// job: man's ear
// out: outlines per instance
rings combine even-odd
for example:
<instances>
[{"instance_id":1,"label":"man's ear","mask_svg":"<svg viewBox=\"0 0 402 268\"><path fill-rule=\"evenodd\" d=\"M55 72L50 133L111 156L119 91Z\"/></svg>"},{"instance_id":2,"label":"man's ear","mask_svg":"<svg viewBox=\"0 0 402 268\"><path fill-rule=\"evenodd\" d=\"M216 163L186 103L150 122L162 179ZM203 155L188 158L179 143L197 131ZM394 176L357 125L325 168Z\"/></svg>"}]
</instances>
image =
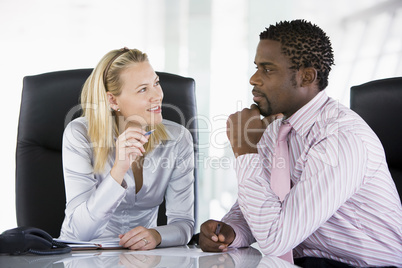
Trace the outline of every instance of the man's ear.
<instances>
[{"instance_id":1,"label":"man's ear","mask_svg":"<svg viewBox=\"0 0 402 268\"><path fill-rule=\"evenodd\" d=\"M301 86L304 87L308 86L316 82L317 78L317 72L315 68L311 67L307 67L302 70L302 82Z\"/></svg>"},{"instance_id":2,"label":"man's ear","mask_svg":"<svg viewBox=\"0 0 402 268\"><path fill-rule=\"evenodd\" d=\"M108 101L111 108L116 111L119 109L116 98L112 93L108 92L106 92Z\"/></svg>"}]
</instances>

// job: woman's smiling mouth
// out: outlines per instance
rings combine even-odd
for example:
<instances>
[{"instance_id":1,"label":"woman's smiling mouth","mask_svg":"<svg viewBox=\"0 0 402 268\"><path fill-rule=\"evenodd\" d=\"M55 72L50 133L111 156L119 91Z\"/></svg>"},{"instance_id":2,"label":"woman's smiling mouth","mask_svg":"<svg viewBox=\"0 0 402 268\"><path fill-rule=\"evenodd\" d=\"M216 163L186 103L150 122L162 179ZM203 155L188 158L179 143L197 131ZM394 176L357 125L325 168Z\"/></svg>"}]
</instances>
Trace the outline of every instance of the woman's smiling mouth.
<instances>
[{"instance_id":1,"label":"woman's smiling mouth","mask_svg":"<svg viewBox=\"0 0 402 268\"><path fill-rule=\"evenodd\" d=\"M161 106L157 105L159 106L156 106L152 108L148 109L148 111L158 113L162 112L161 111Z\"/></svg>"}]
</instances>

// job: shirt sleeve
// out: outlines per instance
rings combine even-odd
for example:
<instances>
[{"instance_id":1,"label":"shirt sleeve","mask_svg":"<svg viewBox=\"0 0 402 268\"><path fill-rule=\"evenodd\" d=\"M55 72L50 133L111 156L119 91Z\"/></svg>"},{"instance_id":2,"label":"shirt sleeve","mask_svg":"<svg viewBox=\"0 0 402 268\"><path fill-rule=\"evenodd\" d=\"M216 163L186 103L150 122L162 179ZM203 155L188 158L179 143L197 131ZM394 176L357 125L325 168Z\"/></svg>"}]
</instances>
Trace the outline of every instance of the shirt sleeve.
<instances>
[{"instance_id":1,"label":"shirt sleeve","mask_svg":"<svg viewBox=\"0 0 402 268\"><path fill-rule=\"evenodd\" d=\"M167 225L163 226L158 226L153 229L157 230L160 233L162 240L159 247L163 247L185 245L189 242L194 232L194 226L195 222L194 217L194 153L192 137L190 133L183 128L185 135L177 142L176 147L177 157L170 181L165 194L166 204Z\"/></svg>"},{"instance_id":2,"label":"shirt sleeve","mask_svg":"<svg viewBox=\"0 0 402 268\"><path fill-rule=\"evenodd\" d=\"M238 201L237 200L228 213L223 217L221 221L231 226L235 233L235 237L234 241L230 245L230 247L237 248L243 247L247 247L256 241L255 240L239 206Z\"/></svg>"},{"instance_id":3,"label":"shirt sleeve","mask_svg":"<svg viewBox=\"0 0 402 268\"><path fill-rule=\"evenodd\" d=\"M66 127L63 138L63 166L67 203L65 213L65 217L61 232L61 238L74 240L87 241L95 239L101 235L109 220L115 210L118 206L125 195L126 189L120 185L108 174L101 181L94 176L92 158L93 153L92 146L87 135L87 129L81 122L73 121Z\"/></svg>"},{"instance_id":4,"label":"shirt sleeve","mask_svg":"<svg viewBox=\"0 0 402 268\"><path fill-rule=\"evenodd\" d=\"M270 178L265 177L262 164L263 160L259 154L250 154L239 156L236 163L236 171L239 185L238 200L240 209L263 253L267 255L282 255L295 247L307 238L329 219L338 209L345 202L356 192L363 182L364 168L355 167L365 167L366 157L366 150L362 141L353 134L340 133L336 135L330 135L315 143L310 149L308 154L301 156L300 161L304 161L304 167L299 181L291 190L282 203L270 187Z\"/></svg>"}]
</instances>

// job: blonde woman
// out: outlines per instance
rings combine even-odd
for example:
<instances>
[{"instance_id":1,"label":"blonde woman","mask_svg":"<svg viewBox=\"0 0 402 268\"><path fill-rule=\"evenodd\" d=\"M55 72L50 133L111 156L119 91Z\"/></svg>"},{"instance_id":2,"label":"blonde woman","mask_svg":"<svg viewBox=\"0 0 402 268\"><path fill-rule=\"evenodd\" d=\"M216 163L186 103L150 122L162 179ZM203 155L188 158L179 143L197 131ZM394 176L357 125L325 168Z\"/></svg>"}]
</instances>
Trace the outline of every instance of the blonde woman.
<instances>
[{"instance_id":1,"label":"blonde woman","mask_svg":"<svg viewBox=\"0 0 402 268\"><path fill-rule=\"evenodd\" d=\"M124 247L136 250L152 249L158 246L162 247L184 245L191 239L194 227L194 217L193 213L194 199L193 186L194 156L191 133L181 125L162 119L161 110L163 92L159 82L159 78L148 61L147 55L138 50L125 48L120 50L113 50L105 55L84 84L81 96L81 103L84 111L83 116L70 122L65 129L63 140L63 164L67 203L60 238L86 241L115 238L120 238L120 244ZM162 202L166 198L166 212L168 220L167 226L157 226L158 207Z\"/></svg>"}]
</instances>

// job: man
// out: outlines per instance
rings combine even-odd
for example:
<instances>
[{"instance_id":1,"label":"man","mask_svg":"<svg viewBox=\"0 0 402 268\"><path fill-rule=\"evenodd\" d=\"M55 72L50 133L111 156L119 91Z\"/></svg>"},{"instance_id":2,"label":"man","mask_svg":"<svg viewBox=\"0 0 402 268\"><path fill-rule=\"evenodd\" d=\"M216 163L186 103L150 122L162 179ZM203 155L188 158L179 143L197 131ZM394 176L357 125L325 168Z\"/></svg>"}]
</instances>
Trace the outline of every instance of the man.
<instances>
[{"instance_id":1,"label":"man","mask_svg":"<svg viewBox=\"0 0 402 268\"><path fill-rule=\"evenodd\" d=\"M390 175L381 143L365 122L355 113L327 96L324 90L328 84L328 75L334 62L330 40L320 28L304 20L281 22L271 26L261 33L255 57L256 71L250 80L255 103L251 107L231 115L228 120L227 132L236 160L236 171L238 182L238 200L220 222L210 220L201 225L200 244L203 251L226 251L228 247L243 247L257 242L262 252L267 255L281 256L292 250L297 265L315 259L355 266L402 266L402 207L395 185ZM271 185L271 173L276 165L289 165L291 191L281 199ZM291 126L287 138L289 163L281 163L275 159L275 149L279 128L283 125ZM275 120L268 125L270 118L282 113L283 118Z\"/></svg>"}]
</instances>

